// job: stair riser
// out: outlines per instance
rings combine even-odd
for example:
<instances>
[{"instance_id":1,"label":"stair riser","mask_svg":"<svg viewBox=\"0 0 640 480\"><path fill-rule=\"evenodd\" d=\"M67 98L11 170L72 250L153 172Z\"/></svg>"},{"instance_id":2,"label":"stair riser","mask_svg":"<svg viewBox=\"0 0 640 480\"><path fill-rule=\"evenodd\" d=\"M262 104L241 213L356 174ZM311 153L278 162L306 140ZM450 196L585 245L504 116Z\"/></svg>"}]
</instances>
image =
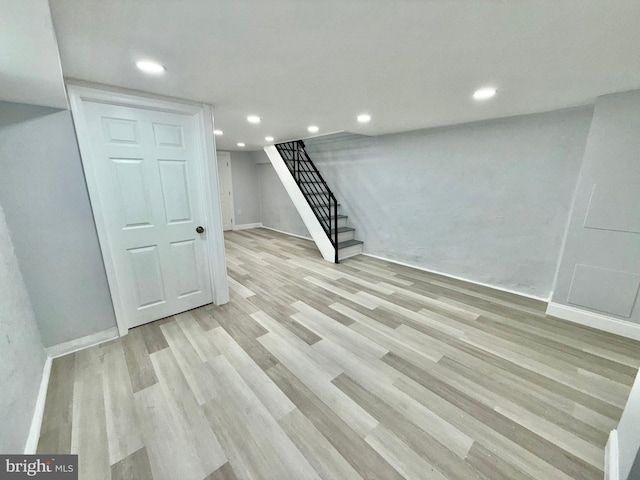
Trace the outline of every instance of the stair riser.
<instances>
[{"instance_id":1,"label":"stair riser","mask_svg":"<svg viewBox=\"0 0 640 480\"><path fill-rule=\"evenodd\" d=\"M346 216L344 217L338 217L338 228L345 227L347 226L347 218ZM325 223L327 221L327 217L320 216L319 221L320 219L321 223ZM334 227L333 223L333 219L328 220L332 228Z\"/></svg>"},{"instance_id":2,"label":"stair riser","mask_svg":"<svg viewBox=\"0 0 640 480\"><path fill-rule=\"evenodd\" d=\"M332 214L334 213L333 208L327 208L325 205L321 204L316 204L312 202L311 201L310 205L313 209L318 211L322 214L325 215L328 213ZM343 214L342 210L340 205L338 205L338 214ZM328 211L331 210L330 212Z\"/></svg>"},{"instance_id":3,"label":"stair riser","mask_svg":"<svg viewBox=\"0 0 640 480\"><path fill-rule=\"evenodd\" d=\"M311 202L311 207L322 214L325 215L329 212L332 216L334 212L332 208L327 208L326 206L320 205L316 205L312 203ZM338 205L338 215L342 214L340 205L339 207ZM330 212L328 211L331 210Z\"/></svg>"},{"instance_id":4,"label":"stair riser","mask_svg":"<svg viewBox=\"0 0 640 480\"><path fill-rule=\"evenodd\" d=\"M347 221L347 217L339 217L338 220L338 228L344 227L348 226L346 225ZM332 229L334 226L332 222L334 221L332 219L328 221L330 222ZM321 217L323 224L326 219L326 217Z\"/></svg>"},{"instance_id":5,"label":"stair riser","mask_svg":"<svg viewBox=\"0 0 640 480\"><path fill-rule=\"evenodd\" d=\"M326 196L306 195L305 193L305 198L310 205L326 205L329 201L330 200Z\"/></svg>"},{"instance_id":6,"label":"stair riser","mask_svg":"<svg viewBox=\"0 0 640 480\"><path fill-rule=\"evenodd\" d=\"M339 243L350 240L354 240L355 238L355 230L348 230L350 231L343 232L339 232L338 235L338 243ZM333 240L333 235L331 238L332 242Z\"/></svg>"},{"instance_id":7,"label":"stair riser","mask_svg":"<svg viewBox=\"0 0 640 480\"><path fill-rule=\"evenodd\" d=\"M362 253L363 249L363 245L361 244L357 244L359 245L355 245L341 249L340 248L338 252L339 260L342 260L359 254Z\"/></svg>"},{"instance_id":8,"label":"stair riser","mask_svg":"<svg viewBox=\"0 0 640 480\"><path fill-rule=\"evenodd\" d=\"M338 233L338 243L349 240L351 240L355 239L355 230L350 231Z\"/></svg>"}]
</instances>

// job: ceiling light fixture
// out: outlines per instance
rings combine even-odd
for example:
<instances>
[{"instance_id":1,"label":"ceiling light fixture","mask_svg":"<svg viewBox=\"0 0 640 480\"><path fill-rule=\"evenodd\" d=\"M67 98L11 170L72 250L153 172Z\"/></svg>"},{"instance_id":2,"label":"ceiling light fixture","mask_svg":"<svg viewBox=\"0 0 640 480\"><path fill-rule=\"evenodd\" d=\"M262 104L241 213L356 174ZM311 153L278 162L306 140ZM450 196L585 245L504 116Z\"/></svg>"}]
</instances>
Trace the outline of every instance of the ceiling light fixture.
<instances>
[{"instance_id":1,"label":"ceiling light fixture","mask_svg":"<svg viewBox=\"0 0 640 480\"><path fill-rule=\"evenodd\" d=\"M491 98L496 95L497 91L497 89L493 87L485 87L487 88L482 88L475 91L472 97L476 100L486 100Z\"/></svg>"},{"instance_id":2,"label":"ceiling light fixture","mask_svg":"<svg viewBox=\"0 0 640 480\"><path fill-rule=\"evenodd\" d=\"M270 136L266 136L265 139L265 141L270 142L274 141L274 137Z\"/></svg>"},{"instance_id":3,"label":"ceiling light fixture","mask_svg":"<svg viewBox=\"0 0 640 480\"><path fill-rule=\"evenodd\" d=\"M310 126L306 129L311 133L317 133L319 131L319 127L317 126L311 125L313 126Z\"/></svg>"},{"instance_id":4,"label":"ceiling light fixture","mask_svg":"<svg viewBox=\"0 0 640 480\"><path fill-rule=\"evenodd\" d=\"M221 136L222 134L223 136L223 131L221 130L216 130L218 129L214 130L214 134L217 135Z\"/></svg>"},{"instance_id":5,"label":"ceiling light fixture","mask_svg":"<svg viewBox=\"0 0 640 480\"><path fill-rule=\"evenodd\" d=\"M164 73L166 71L166 67L158 63L151 61L140 60L136 62L136 66L142 71L147 73L158 74Z\"/></svg>"},{"instance_id":6,"label":"ceiling light fixture","mask_svg":"<svg viewBox=\"0 0 640 480\"><path fill-rule=\"evenodd\" d=\"M368 114L361 114L357 116L357 121L360 123L367 123L371 120L371 116Z\"/></svg>"},{"instance_id":7,"label":"ceiling light fixture","mask_svg":"<svg viewBox=\"0 0 640 480\"><path fill-rule=\"evenodd\" d=\"M250 115L246 118L249 123L256 124L260 123L261 121L260 117L255 115Z\"/></svg>"},{"instance_id":8,"label":"ceiling light fixture","mask_svg":"<svg viewBox=\"0 0 640 480\"><path fill-rule=\"evenodd\" d=\"M245 143L240 142L236 144L238 145L236 146L241 147L245 147Z\"/></svg>"}]
</instances>

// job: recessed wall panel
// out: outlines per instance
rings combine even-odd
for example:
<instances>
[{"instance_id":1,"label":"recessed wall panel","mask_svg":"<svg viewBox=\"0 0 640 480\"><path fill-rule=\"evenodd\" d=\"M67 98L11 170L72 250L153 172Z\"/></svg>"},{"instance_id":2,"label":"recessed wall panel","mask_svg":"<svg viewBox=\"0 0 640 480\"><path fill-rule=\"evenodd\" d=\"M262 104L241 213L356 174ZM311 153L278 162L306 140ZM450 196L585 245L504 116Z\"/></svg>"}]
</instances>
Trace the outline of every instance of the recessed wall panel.
<instances>
[{"instance_id":1,"label":"recessed wall panel","mask_svg":"<svg viewBox=\"0 0 640 480\"><path fill-rule=\"evenodd\" d=\"M577 263L575 267L568 297L568 303L624 317L630 317L640 286L640 275L633 273L601 268Z\"/></svg>"},{"instance_id":2,"label":"recessed wall panel","mask_svg":"<svg viewBox=\"0 0 640 480\"><path fill-rule=\"evenodd\" d=\"M117 187L119 190L121 202L121 208L123 216L123 229L144 227L152 225L151 210L149 206L149 195L144 177L143 164L143 159L132 159L112 158L111 160L116 172L117 180Z\"/></svg>"},{"instance_id":3,"label":"recessed wall panel","mask_svg":"<svg viewBox=\"0 0 640 480\"><path fill-rule=\"evenodd\" d=\"M163 303L166 299L159 254L157 245L153 245L128 250L135 277L135 286L138 304L136 308L140 309Z\"/></svg>"},{"instance_id":4,"label":"recessed wall panel","mask_svg":"<svg viewBox=\"0 0 640 480\"><path fill-rule=\"evenodd\" d=\"M626 185L622 184L614 187L609 187L597 184L593 188L585 220L584 226L587 228L635 233L640 233L640 205L637 205L638 190L640 183L635 183Z\"/></svg>"},{"instance_id":5,"label":"recessed wall panel","mask_svg":"<svg viewBox=\"0 0 640 480\"><path fill-rule=\"evenodd\" d=\"M178 279L178 297L182 297L194 293L200 292L200 285L197 264L195 244L195 240L191 239L186 241L175 242L171 244L172 259L175 267Z\"/></svg>"},{"instance_id":6,"label":"recessed wall panel","mask_svg":"<svg viewBox=\"0 0 640 480\"><path fill-rule=\"evenodd\" d=\"M102 118L106 142L110 143L134 145L139 144L139 138L137 122L133 120L104 117Z\"/></svg>"},{"instance_id":7,"label":"recessed wall panel","mask_svg":"<svg viewBox=\"0 0 640 480\"><path fill-rule=\"evenodd\" d=\"M166 216L166 220L168 224L190 221L192 219L190 202L189 197L189 187L186 174L186 161L180 160L158 160Z\"/></svg>"},{"instance_id":8,"label":"recessed wall panel","mask_svg":"<svg viewBox=\"0 0 640 480\"><path fill-rule=\"evenodd\" d=\"M153 125L154 135L156 146L167 147L183 147L183 137L182 126L178 125L173 125L154 123Z\"/></svg>"}]
</instances>

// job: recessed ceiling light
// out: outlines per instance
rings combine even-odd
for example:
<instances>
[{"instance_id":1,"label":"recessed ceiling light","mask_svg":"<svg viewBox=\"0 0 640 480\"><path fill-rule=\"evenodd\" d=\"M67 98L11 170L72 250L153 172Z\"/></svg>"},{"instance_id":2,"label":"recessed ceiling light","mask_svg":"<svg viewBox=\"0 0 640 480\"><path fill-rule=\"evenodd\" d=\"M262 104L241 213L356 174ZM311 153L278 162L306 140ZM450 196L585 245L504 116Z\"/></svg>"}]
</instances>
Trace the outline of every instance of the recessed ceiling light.
<instances>
[{"instance_id":1,"label":"recessed ceiling light","mask_svg":"<svg viewBox=\"0 0 640 480\"><path fill-rule=\"evenodd\" d=\"M313 125L308 127L308 131L311 133L317 133L319 131L319 127Z\"/></svg>"},{"instance_id":2,"label":"recessed ceiling light","mask_svg":"<svg viewBox=\"0 0 640 480\"><path fill-rule=\"evenodd\" d=\"M245 143L240 142L236 144L238 145L236 146L241 147L245 147Z\"/></svg>"},{"instance_id":3,"label":"recessed ceiling light","mask_svg":"<svg viewBox=\"0 0 640 480\"><path fill-rule=\"evenodd\" d=\"M221 130L216 130L218 129L214 130L214 134L217 135L223 135L223 131Z\"/></svg>"},{"instance_id":4,"label":"recessed ceiling light","mask_svg":"<svg viewBox=\"0 0 640 480\"><path fill-rule=\"evenodd\" d=\"M136 66L141 70L147 73L160 74L166 72L166 67L158 63L150 61L141 61L136 61Z\"/></svg>"},{"instance_id":5,"label":"recessed ceiling light","mask_svg":"<svg viewBox=\"0 0 640 480\"><path fill-rule=\"evenodd\" d=\"M492 87L485 87L487 88L482 88L475 91L472 97L476 100L485 100L491 98L496 95L497 91L496 88Z\"/></svg>"},{"instance_id":6,"label":"recessed ceiling light","mask_svg":"<svg viewBox=\"0 0 640 480\"><path fill-rule=\"evenodd\" d=\"M270 142L272 142L274 139L274 137L270 136L266 136L265 139L265 141Z\"/></svg>"},{"instance_id":7,"label":"recessed ceiling light","mask_svg":"<svg viewBox=\"0 0 640 480\"><path fill-rule=\"evenodd\" d=\"M250 115L246 118L249 123L256 124L260 123L261 121L260 117L255 115Z\"/></svg>"},{"instance_id":8,"label":"recessed ceiling light","mask_svg":"<svg viewBox=\"0 0 640 480\"><path fill-rule=\"evenodd\" d=\"M371 116L368 114L361 114L357 116L357 121L361 123L366 123L370 121L371 120Z\"/></svg>"}]
</instances>

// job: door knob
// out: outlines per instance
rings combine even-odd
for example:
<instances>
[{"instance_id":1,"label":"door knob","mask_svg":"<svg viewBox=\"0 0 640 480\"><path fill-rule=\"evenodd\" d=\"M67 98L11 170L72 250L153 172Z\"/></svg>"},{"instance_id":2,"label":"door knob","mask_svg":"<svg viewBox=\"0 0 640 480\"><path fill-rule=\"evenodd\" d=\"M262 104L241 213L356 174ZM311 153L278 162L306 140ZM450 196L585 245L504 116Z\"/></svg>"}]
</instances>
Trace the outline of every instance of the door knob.
<instances>
[{"instance_id":1,"label":"door knob","mask_svg":"<svg viewBox=\"0 0 640 480\"><path fill-rule=\"evenodd\" d=\"M199 225L196 229L196 232L200 234L204 232L205 231L204 227L200 226Z\"/></svg>"}]
</instances>

